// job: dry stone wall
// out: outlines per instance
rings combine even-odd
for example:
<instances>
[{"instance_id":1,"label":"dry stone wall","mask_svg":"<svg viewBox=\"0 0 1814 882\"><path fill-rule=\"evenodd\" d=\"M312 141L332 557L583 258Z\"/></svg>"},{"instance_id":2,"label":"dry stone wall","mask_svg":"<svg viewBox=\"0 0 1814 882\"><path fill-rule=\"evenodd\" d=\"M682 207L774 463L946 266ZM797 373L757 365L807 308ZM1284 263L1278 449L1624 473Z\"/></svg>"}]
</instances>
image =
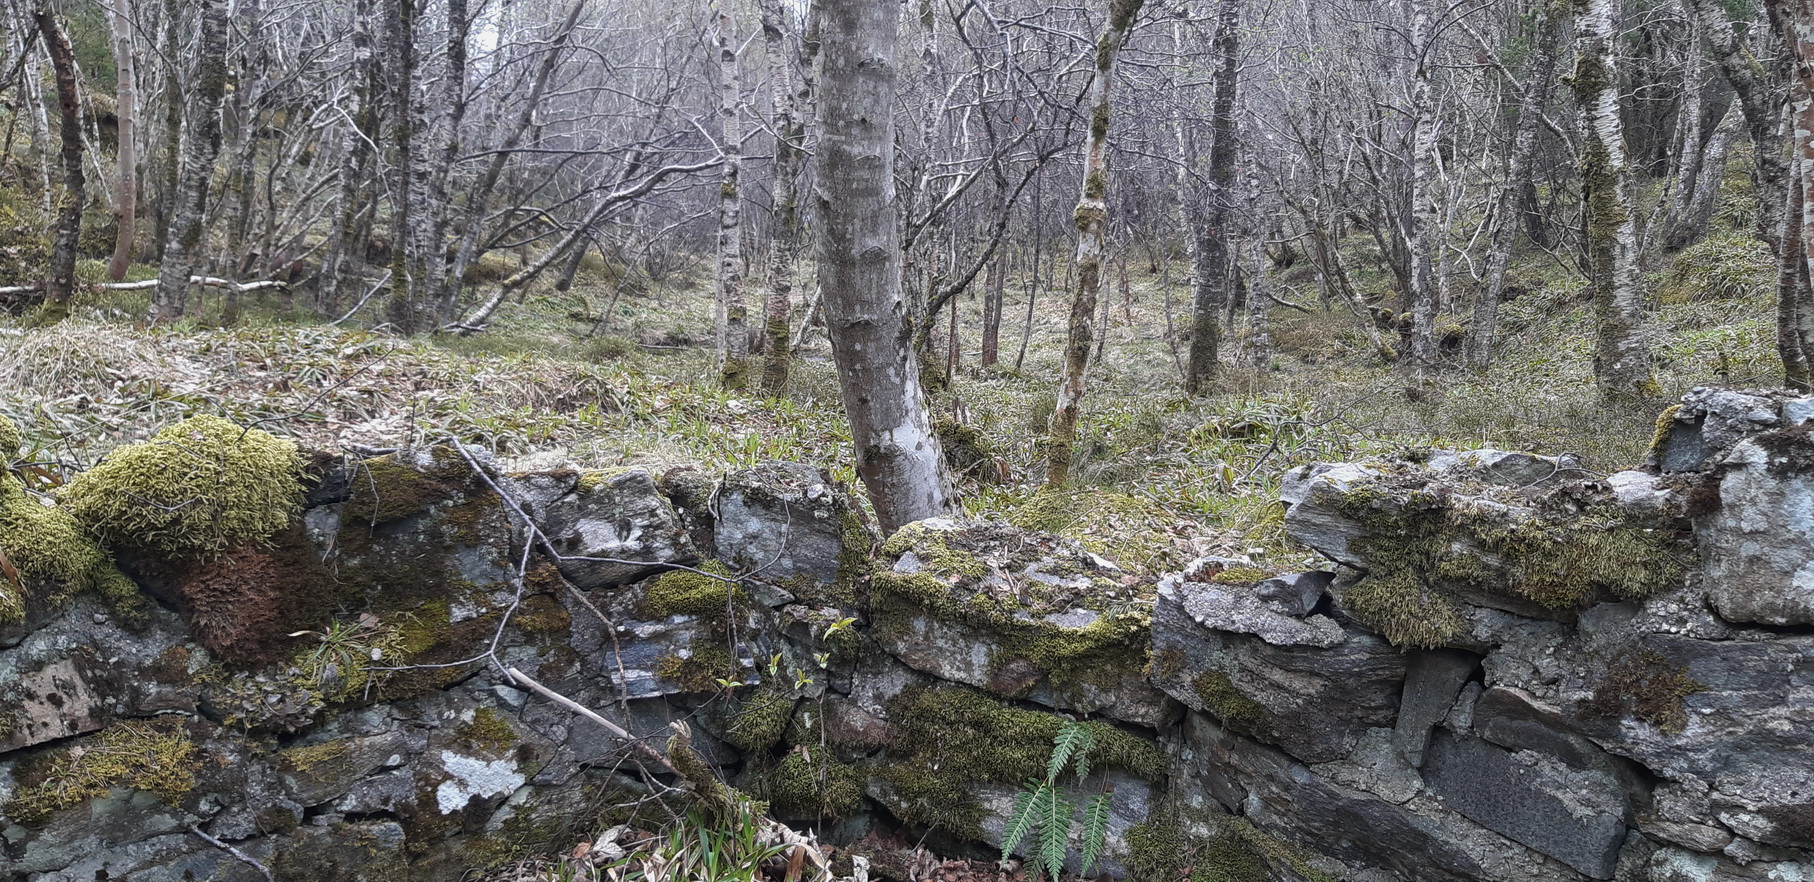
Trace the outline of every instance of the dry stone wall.
<instances>
[{"instance_id":1,"label":"dry stone wall","mask_svg":"<svg viewBox=\"0 0 1814 882\"><path fill-rule=\"evenodd\" d=\"M631 816L655 817L650 772L611 734L508 677L514 667L659 747L680 721L705 759L784 819L839 843L896 828L950 851L997 848L1019 787L1044 773L1052 737L1066 718L1091 727L1093 772L1073 796L1113 789L1108 871L1151 880L1605 880L1703 882L1814 879L1814 399L1700 389L1665 414L1645 468L1599 476L1572 460L1498 451L1427 451L1412 457L1299 468L1286 480L1287 532L1328 559L1322 572L1276 573L1247 560L1208 558L1154 580L1056 537L983 521L927 520L878 543L844 489L813 467L775 463L717 476L693 469L505 473L471 450L440 447L367 458L312 457L303 510L272 538L183 565L118 548L115 560L151 602L125 603L117 593L28 591L25 619L0 627L0 880L256 880L259 872L208 840L231 845L284 880L443 879L550 847L565 848Z\"/></svg>"}]
</instances>

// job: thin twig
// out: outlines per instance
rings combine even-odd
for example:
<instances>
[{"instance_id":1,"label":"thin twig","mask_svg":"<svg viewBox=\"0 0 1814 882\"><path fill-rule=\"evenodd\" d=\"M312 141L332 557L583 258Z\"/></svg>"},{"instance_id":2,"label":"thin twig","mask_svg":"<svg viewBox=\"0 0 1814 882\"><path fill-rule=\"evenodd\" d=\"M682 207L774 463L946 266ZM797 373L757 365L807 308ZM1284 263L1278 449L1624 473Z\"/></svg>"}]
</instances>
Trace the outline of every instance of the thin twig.
<instances>
[{"instance_id":1,"label":"thin twig","mask_svg":"<svg viewBox=\"0 0 1814 882\"><path fill-rule=\"evenodd\" d=\"M275 882L273 875L267 867L241 850L214 837L202 831L198 826L191 824L187 829L192 833L211 845L224 851L236 859L254 868L269 882Z\"/></svg>"},{"instance_id":2,"label":"thin twig","mask_svg":"<svg viewBox=\"0 0 1814 882\"><path fill-rule=\"evenodd\" d=\"M621 740L629 744L669 772L679 774L665 757L621 727L595 712L549 688L513 667L508 667L505 672L513 681L574 712L596 723Z\"/></svg>"}]
</instances>

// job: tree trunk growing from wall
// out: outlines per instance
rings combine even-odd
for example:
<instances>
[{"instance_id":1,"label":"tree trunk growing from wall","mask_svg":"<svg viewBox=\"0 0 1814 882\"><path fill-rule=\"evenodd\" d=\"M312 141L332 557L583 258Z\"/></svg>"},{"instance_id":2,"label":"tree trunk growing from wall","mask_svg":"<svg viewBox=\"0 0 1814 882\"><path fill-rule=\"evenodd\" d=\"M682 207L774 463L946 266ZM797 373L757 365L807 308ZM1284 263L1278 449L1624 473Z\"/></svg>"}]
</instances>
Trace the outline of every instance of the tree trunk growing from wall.
<instances>
[{"instance_id":1,"label":"tree trunk growing from wall","mask_svg":"<svg viewBox=\"0 0 1814 882\"><path fill-rule=\"evenodd\" d=\"M196 79L183 115L181 160L169 231L151 304L150 319L154 322L170 321L183 316L189 279L203 250L207 200L221 138L220 113L227 81L226 40L227 21L224 0L202 0L199 18L199 38Z\"/></svg>"},{"instance_id":2,"label":"tree trunk growing from wall","mask_svg":"<svg viewBox=\"0 0 1814 882\"><path fill-rule=\"evenodd\" d=\"M730 390L747 388L750 368L748 313L743 281L741 172L743 128L740 63L733 21L727 7L720 7L715 14L715 51L718 64L720 97L719 110L721 148L725 159L721 171L717 249L717 348L721 386Z\"/></svg>"},{"instance_id":3,"label":"tree trunk growing from wall","mask_svg":"<svg viewBox=\"0 0 1814 882\"><path fill-rule=\"evenodd\" d=\"M893 0L844 0L821 7L824 63L820 100L820 169L815 193L821 229L819 260L826 320L856 454L857 466L884 533L916 520L953 512L953 490L919 382L919 364L912 346L901 288L901 242L894 184L894 131L892 107L895 93L899 5Z\"/></svg>"},{"instance_id":4,"label":"tree trunk growing from wall","mask_svg":"<svg viewBox=\"0 0 1814 882\"><path fill-rule=\"evenodd\" d=\"M1649 396L1657 392L1643 338L1643 304L1639 288L1636 221L1630 196L1630 173L1620 112L1620 85L1616 56L1621 6L1620 0L1575 0L1577 15L1577 63L1571 82L1582 118L1581 173L1586 212L1586 243L1589 289L1597 319L1594 371L1603 398L1618 399Z\"/></svg>"},{"instance_id":5,"label":"tree trunk growing from wall","mask_svg":"<svg viewBox=\"0 0 1814 882\"><path fill-rule=\"evenodd\" d=\"M83 144L80 126L81 110L75 61L70 41L59 24L48 0L40 0L33 16L52 62L59 107L60 154L64 187L56 206L56 233L45 285L45 302L40 315L41 321L57 321L65 316L74 286L74 275L82 211L87 197L83 163Z\"/></svg>"},{"instance_id":6,"label":"tree trunk growing from wall","mask_svg":"<svg viewBox=\"0 0 1814 882\"><path fill-rule=\"evenodd\" d=\"M1109 180L1108 137L1111 117L1110 94L1117 57L1145 0L1108 0L1108 22L1098 42L1095 69L1088 92L1089 131L1085 146L1082 190L1073 215L1078 237L1075 259L1076 280L1061 378L1045 444L1046 484L1056 486L1068 484L1092 343L1092 323L1100 294L1108 219L1107 189Z\"/></svg>"},{"instance_id":7,"label":"tree trunk growing from wall","mask_svg":"<svg viewBox=\"0 0 1814 882\"><path fill-rule=\"evenodd\" d=\"M110 8L113 55L116 66L116 116L118 121L115 198L116 242L107 270L107 278L114 281L122 280L133 256L137 209L137 157L136 146L137 92L135 78L135 56L132 40L131 6L129 0L114 0Z\"/></svg>"},{"instance_id":8,"label":"tree trunk growing from wall","mask_svg":"<svg viewBox=\"0 0 1814 882\"><path fill-rule=\"evenodd\" d=\"M1229 288L1233 275L1230 264L1230 222L1237 151L1235 107L1239 72L1239 32L1240 0L1220 0L1212 51L1216 65L1212 111L1207 192L1203 200L1186 200L1199 211L1188 211L1193 301L1191 340L1185 380L1186 393L1193 396L1206 393L1218 367L1221 313L1230 299Z\"/></svg>"}]
</instances>

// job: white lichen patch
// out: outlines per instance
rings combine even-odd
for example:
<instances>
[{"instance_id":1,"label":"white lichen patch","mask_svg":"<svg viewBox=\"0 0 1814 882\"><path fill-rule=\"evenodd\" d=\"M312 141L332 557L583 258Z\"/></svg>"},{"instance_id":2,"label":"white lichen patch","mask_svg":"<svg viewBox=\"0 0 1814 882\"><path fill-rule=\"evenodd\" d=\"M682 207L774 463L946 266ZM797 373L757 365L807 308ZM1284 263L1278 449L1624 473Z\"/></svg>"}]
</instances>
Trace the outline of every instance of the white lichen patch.
<instances>
[{"instance_id":1,"label":"white lichen patch","mask_svg":"<svg viewBox=\"0 0 1814 882\"><path fill-rule=\"evenodd\" d=\"M437 805L440 813L447 814L464 809L473 796L495 796L513 792L526 783L526 778L516 771L514 761L507 759L490 761L464 756L445 750L441 753L442 766L450 777L436 788Z\"/></svg>"}]
</instances>

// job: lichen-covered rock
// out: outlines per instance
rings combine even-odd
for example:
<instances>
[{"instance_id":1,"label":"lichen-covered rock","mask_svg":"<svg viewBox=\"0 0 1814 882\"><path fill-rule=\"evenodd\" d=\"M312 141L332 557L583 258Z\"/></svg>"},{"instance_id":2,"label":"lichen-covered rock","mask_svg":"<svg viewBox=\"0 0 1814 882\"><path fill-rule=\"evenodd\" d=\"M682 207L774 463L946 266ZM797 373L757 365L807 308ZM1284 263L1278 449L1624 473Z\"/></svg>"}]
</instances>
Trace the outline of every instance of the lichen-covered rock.
<instances>
[{"instance_id":1,"label":"lichen-covered rock","mask_svg":"<svg viewBox=\"0 0 1814 882\"><path fill-rule=\"evenodd\" d=\"M1393 726L1405 669L1405 657L1377 636L1321 616L1299 619L1279 612L1255 594L1254 587L1197 580L1200 571L1188 571L1161 581L1152 623L1152 680L1171 696L1193 709L1214 714L1228 728L1281 747L1304 762L1326 762L1347 757L1367 729Z\"/></svg>"},{"instance_id":2,"label":"lichen-covered rock","mask_svg":"<svg viewBox=\"0 0 1814 882\"><path fill-rule=\"evenodd\" d=\"M851 584L868 555L873 540L844 488L822 469L795 463L771 462L725 474L713 498L714 526L713 539L718 557L744 571L756 572L763 581L794 589L796 595L830 599L848 603L852 599Z\"/></svg>"},{"instance_id":3,"label":"lichen-covered rock","mask_svg":"<svg viewBox=\"0 0 1814 882\"><path fill-rule=\"evenodd\" d=\"M644 469L628 469L614 472L555 472L516 476L510 484L562 559L557 563L563 576L577 586L587 590L635 582L672 564L692 564L699 556L668 499L658 490L653 477Z\"/></svg>"},{"instance_id":4,"label":"lichen-covered rock","mask_svg":"<svg viewBox=\"0 0 1814 882\"><path fill-rule=\"evenodd\" d=\"M1711 601L1721 617L1730 622L1788 625L1814 624L1814 426L1800 426L1763 433L1738 443L1721 462L1717 509L1698 518L1695 525Z\"/></svg>"},{"instance_id":5,"label":"lichen-covered rock","mask_svg":"<svg viewBox=\"0 0 1814 882\"><path fill-rule=\"evenodd\" d=\"M949 681L980 687L998 695L1025 698L1055 708L1107 714L1136 724L1157 727L1175 714L1169 701L1142 676L1151 616L1135 601L1151 588L1066 539L997 523L931 519L905 526L885 543L871 579L872 636L883 649L914 668Z\"/></svg>"}]
</instances>

